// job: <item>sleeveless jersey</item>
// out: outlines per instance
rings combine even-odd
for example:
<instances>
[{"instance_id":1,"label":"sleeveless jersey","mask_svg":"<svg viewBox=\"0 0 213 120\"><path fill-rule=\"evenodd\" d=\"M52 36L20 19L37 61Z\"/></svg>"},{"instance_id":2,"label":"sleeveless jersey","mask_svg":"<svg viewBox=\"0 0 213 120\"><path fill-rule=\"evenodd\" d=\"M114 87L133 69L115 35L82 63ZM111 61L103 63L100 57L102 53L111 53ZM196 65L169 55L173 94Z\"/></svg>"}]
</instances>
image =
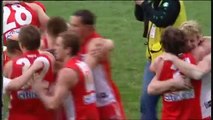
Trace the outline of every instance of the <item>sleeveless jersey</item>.
<instances>
[{"instance_id":1,"label":"sleeveless jersey","mask_svg":"<svg viewBox=\"0 0 213 120\"><path fill-rule=\"evenodd\" d=\"M92 73L90 69L87 65L87 64L81 61L80 61L78 57L74 57L69 60L65 66L66 67L72 69L76 71L78 75L78 81L76 85L72 88L70 90L70 95L67 99L66 103L69 103L65 109L66 109L67 118L72 119L76 118L75 119L77 120L82 119L95 119L93 120L99 119L98 113L96 105L96 99L95 88Z\"/></svg>"},{"instance_id":2,"label":"sleeveless jersey","mask_svg":"<svg viewBox=\"0 0 213 120\"><path fill-rule=\"evenodd\" d=\"M102 61L92 70L95 84L97 100L97 106L99 107L103 107L109 105L118 104L119 107L117 109L115 106L116 111L120 111L118 112L124 117L125 115L122 103L120 96L120 93L117 87L113 81L111 76L110 63L108 59ZM101 38L101 36L95 32L91 34L91 35L84 39L84 43L81 45L81 49L79 53L79 54L83 60L85 54L88 52L87 47L88 43L91 42L92 39L97 38Z\"/></svg>"},{"instance_id":3,"label":"sleeveless jersey","mask_svg":"<svg viewBox=\"0 0 213 120\"><path fill-rule=\"evenodd\" d=\"M54 112L51 110L47 110L34 91L32 91L30 83L32 82L30 81L22 88L16 91L12 91L10 94L10 101L9 116L9 120L54 120ZM39 54L39 52L37 51L31 51L25 53L21 56L20 57L13 60L12 61L12 68L11 79L15 78L23 74L32 65L34 61L40 61L40 60L48 64L44 64L42 71L38 71L39 75L40 75L41 79L48 83L48 85L49 85L54 82L52 67L52 64L49 58L45 55Z\"/></svg>"},{"instance_id":4,"label":"sleeveless jersey","mask_svg":"<svg viewBox=\"0 0 213 120\"><path fill-rule=\"evenodd\" d=\"M211 118L211 72L210 72L204 76L201 81L202 82L201 89L201 93L200 100L202 115L202 119Z\"/></svg>"},{"instance_id":5,"label":"sleeveless jersey","mask_svg":"<svg viewBox=\"0 0 213 120\"><path fill-rule=\"evenodd\" d=\"M201 81L199 80L191 80L191 81L193 88L189 90L184 90L171 92L167 92L163 94L163 100L162 115L162 119L175 119L179 120L194 119L201 119L201 109L199 104L200 102L200 97ZM163 81L166 80L173 78L177 75L182 74L170 61L165 61L163 65L163 67L161 73L159 77L159 80ZM180 55L180 58L186 62L193 64L195 64L195 60L191 54L189 53L185 54Z\"/></svg>"}]
</instances>

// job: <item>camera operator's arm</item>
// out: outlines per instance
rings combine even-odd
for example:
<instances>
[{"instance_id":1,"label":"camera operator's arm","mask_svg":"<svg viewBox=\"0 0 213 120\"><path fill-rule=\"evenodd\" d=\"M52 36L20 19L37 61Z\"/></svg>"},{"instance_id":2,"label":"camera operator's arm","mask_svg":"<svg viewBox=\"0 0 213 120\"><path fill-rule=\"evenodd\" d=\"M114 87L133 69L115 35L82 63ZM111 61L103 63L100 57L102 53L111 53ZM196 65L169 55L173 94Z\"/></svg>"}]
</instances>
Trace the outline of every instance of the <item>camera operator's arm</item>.
<instances>
[{"instance_id":1,"label":"camera operator's arm","mask_svg":"<svg viewBox=\"0 0 213 120\"><path fill-rule=\"evenodd\" d=\"M142 5L142 3L145 1L141 0L135 0L135 8L134 12L135 18L139 21L144 21L144 11Z\"/></svg>"}]
</instances>

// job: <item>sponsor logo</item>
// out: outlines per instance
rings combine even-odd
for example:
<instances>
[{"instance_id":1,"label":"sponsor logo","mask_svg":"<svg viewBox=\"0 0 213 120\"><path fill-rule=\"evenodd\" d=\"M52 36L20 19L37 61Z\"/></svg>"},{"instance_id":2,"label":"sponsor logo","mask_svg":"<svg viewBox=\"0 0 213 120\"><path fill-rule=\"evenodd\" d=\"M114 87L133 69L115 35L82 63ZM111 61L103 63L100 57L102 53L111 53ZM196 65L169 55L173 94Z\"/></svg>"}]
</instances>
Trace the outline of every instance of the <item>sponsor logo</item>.
<instances>
[{"instance_id":1,"label":"sponsor logo","mask_svg":"<svg viewBox=\"0 0 213 120\"><path fill-rule=\"evenodd\" d=\"M179 101L188 99L192 99L195 98L194 90L192 89L193 90L183 91L173 92L164 94L164 100L168 102Z\"/></svg>"},{"instance_id":2,"label":"sponsor logo","mask_svg":"<svg viewBox=\"0 0 213 120\"><path fill-rule=\"evenodd\" d=\"M38 97L36 93L32 91L21 90L17 92L17 94L18 98L23 100L26 99L37 99Z\"/></svg>"},{"instance_id":3,"label":"sponsor logo","mask_svg":"<svg viewBox=\"0 0 213 120\"><path fill-rule=\"evenodd\" d=\"M20 31L20 28L16 29L14 29L10 31L5 34L6 39L8 39L12 37L14 35L18 35Z\"/></svg>"}]
</instances>

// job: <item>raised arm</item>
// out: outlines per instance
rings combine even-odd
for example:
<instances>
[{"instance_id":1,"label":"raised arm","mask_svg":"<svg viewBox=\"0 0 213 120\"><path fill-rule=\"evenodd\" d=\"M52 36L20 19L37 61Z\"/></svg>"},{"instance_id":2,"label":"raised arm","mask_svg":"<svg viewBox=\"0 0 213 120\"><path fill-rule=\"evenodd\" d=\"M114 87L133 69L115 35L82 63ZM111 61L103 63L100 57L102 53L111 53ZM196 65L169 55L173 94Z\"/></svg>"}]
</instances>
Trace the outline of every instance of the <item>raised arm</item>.
<instances>
[{"instance_id":1,"label":"raised arm","mask_svg":"<svg viewBox=\"0 0 213 120\"><path fill-rule=\"evenodd\" d=\"M202 59L197 65L190 64L181 60L175 56L168 53L166 53L161 57L164 59L172 61L175 66L178 67L179 70L187 76L196 80L199 79L200 79L206 74L211 71L211 54L209 54Z\"/></svg>"},{"instance_id":2,"label":"raised arm","mask_svg":"<svg viewBox=\"0 0 213 120\"><path fill-rule=\"evenodd\" d=\"M144 11L141 5L142 5L143 1L144 0L135 0L135 8L134 12L135 18L139 21L144 21Z\"/></svg>"},{"instance_id":3,"label":"raised arm","mask_svg":"<svg viewBox=\"0 0 213 120\"><path fill-rule=\"evenodd\" d=\"M39 22L41 26L40 29L41 27L42 31L45 31L46 27L46 24L49 19L49 15L48 17L47 15L41 7L35 3L25 3L28 4L30 6L31 6L32 9L36 11L38 16Z\"/></svg>"},{"instance_id":4,"label":"raised arm","mask_svg":"<svg viewBox=\"0 0 213 120\"><path fill-rule=\"evenodd\" d=\"M114 47L114 43L113 41L109 39L100 38L96 38L89 43L88 48L88 54L86 55L85 62L91 67L89 68L94 68L99 62L103 60L108 59L108 57L110 53L113 49Z\"/></svg>"}]
</instances>

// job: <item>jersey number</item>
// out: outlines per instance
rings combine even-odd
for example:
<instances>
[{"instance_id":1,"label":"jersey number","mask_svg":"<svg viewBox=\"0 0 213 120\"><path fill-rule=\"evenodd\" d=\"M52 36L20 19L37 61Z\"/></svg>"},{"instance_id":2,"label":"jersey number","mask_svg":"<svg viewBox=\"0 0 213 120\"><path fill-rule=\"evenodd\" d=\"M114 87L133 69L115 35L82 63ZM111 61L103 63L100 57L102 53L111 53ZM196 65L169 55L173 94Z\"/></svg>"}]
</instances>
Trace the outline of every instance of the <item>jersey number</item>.
<instances>
[{"instance_id":1,"label":"jersey number","mask_svg":"<svg viewBox=\"0 0 213 120\"><path fill-rule=\"evenodd\" d=\"M39 61L43 62L44 64L43 68L39 75L39 78L37 79L43 79L48 71L48 70L50 66L50 64L47 58L43 57L39 57L37 58L36 58L34 62ZM22 74L27 71L30 67L31 65L30 61L26 58L22 58L18 60L17 60L16 64L21 65L23 65L22 70Z\"/></svg>"},{"instance_id":2,"label":"jersey number","mask_svg":"<svg viewBox=\"0 0 213 120\"><path fill-rule=\"evenodd\" d=\"M7 32L7 31L17 27L16 25L16 21L19 25L23 25L30 24L32 21L32 16L30 12L24 7L19 4L15 4L11 6L12 10L10 8L6 6L3 7L3 33ZM14 15L15 21L9 22L8 23L8 19L9 19L11 15L11 11L14 10L15 10L15 17ZM23 14L26 18L23 19L22 16Z\"/></svg>"}]
</instances>

